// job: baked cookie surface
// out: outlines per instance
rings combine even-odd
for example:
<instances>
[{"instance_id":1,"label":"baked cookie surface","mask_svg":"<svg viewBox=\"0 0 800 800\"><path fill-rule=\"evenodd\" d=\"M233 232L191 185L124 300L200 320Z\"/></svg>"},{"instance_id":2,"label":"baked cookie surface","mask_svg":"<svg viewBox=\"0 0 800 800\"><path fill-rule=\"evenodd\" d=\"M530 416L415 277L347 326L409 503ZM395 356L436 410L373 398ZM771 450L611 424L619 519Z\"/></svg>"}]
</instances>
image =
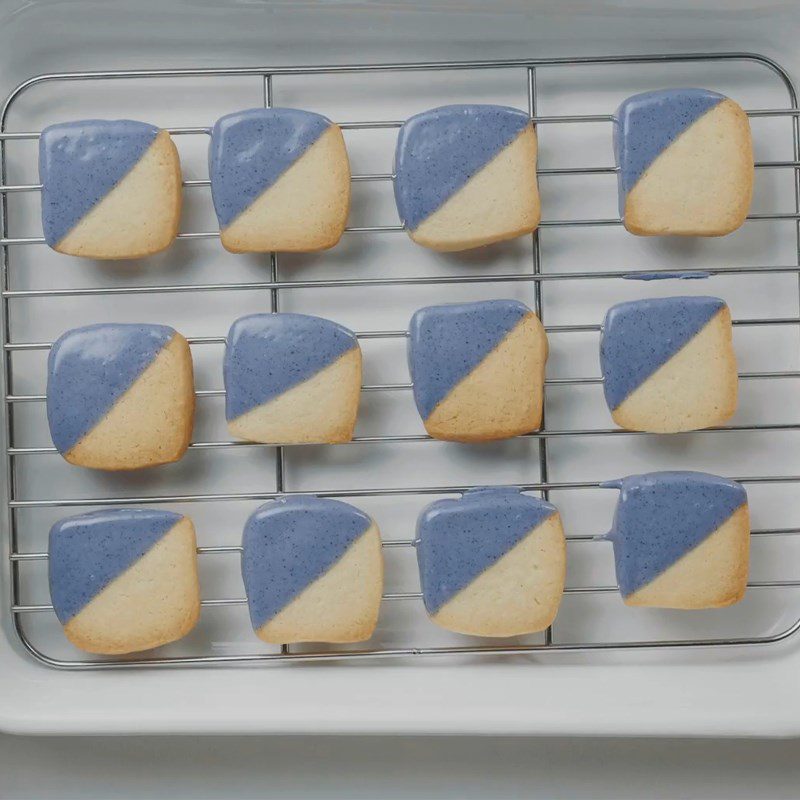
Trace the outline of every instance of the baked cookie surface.
<instances>
[{"instance_id":1,"label":"baked cookie surface","mask_svg":"<svg viewBox=\"0 0 800 800\"><path fill-rule=\"evenodd\" d=\"M120 509L90 513L61 520L51 528L49 540L49 586L54 609L68 639L78 648L97 654L122 654L150 649L183 637L194 627L199 617L200 599L196 560L196 540L193 524L188 518L171 512L142 509Z\"/></svg>"},{"instance_id":2,"label":"baked cookie surface","mask_svg":"<svg viewBox=\"0 0 800 800\"><path fill-rule=\"evenodd\" d=\"M177 235L182 203L181 171L178 153L168 132L146 123L129 120L86 120L49 126L42 131L39 146L39 172L42 185L42 221L45 240L49 246L61 253L97 259L132 259L150 255L166 249Z\"/></svg>"},{"instance_id":3,"label":"baked cookie surface","mask_svg":"<svg viewBox=\"0 0 800 800\"><path fill-rule=\"evenodd\" d=\"M419 244L440 251L464 250L519 236L536 230L541 215L536 172L537 140L533 125L528 115L518 109L489 105L451 105L430 110L409 118L401 128L396 147L394 189L399 215L411 238Z\"/></svg>"},{"instance_id":4,"label":"baked cookie surface","mask_svg":"<svg viewBox=\"0 0 800 800\"><path fill-rule=\"evenodd\" d=\"M672 235L719 236L732 232L742 225L748 213L752 197L754 166L750 128L746 113L733 101L717 93L702 89L670 89L644 93L628 98L617 111L614 132L614 152L618 168L620 213L628 230L638 235Z\"/></svg>"},{"instance_id":5,"label":"baked cookie surface","mask_svg":"<svg viewBox=\"0 0 800 800\"><path fill-rule=\"evenodd\" d=\"M541 424L545 364L548 350L546 335L540 321L526 305L514 300L493 300L470 303L433 306L417 310L409 325L409 364L416 404L428 434L438 439L461 441L477 441L507 438L534 430Z\"/></svg>"},{"instance_id":6,"label":"baked cookie surface","mask_svg":"<svg viewBox=\"0 0 800 800\"><path fill-rule=\"evenodd\" d=\"M222 117L213 126L209 151L209 168L213 200L220 226L222 245L231 252L312 251L330 248L338 242L345 228L350 200L350 166L341 129L322 115L297 109L270 108L246 110Z\"/></svg>"},{"instance_id":7,"label":"baked cookie surface","mask_svg":"<svg viewBox=\"0 0 800 800\"><path fill-rule=\"evenodd\" d=\"M664 433L695 430L722 424L732 417L737 407L738 383L736 359L733 347L731 315L727 305L720 298L697 296L648 299L623 303L611 307L604 320L600 349L600 358L606 400L615 422L625 429Z\"/></svg>"},{"instance_id":8,"label":"baked cookie surface","mask_svg":"<svg viewBox=\"0 0 800 800\"><path fill-rule=\"evenodd\" d=\"M79 466L108 470L128 470L173 462L182 457L188 447L193 425L195 402L191 353L186 339L172 328L162 325L109 323L93 325L68 331L54 343L48 359L47 416L53 443L66 460Z\"/></svg>"},{"instance_id":9,"label":"baked cookie surface","mask_svg":"<svg viewBox=\"0 0 800 800\"><path fill-rule=\"evenodd\" d=\"M440 500L427 507L419 518L417 550L424 604L433 621L447 629L476 636L501 637L537 632L551 624L557 612L563 592L566 566L566 546L559 513L551 503L522 494L512 486L471 490L460 498Z\"/></svg>"},{"instance_id":10,"label":"baked cookie surface","mask_svg":"<svg viewBox=\"0 0 800 800\"><path fill-rule=\"evenodd\" d=\"M613 543L618 585L626 605L684 609L697 609L723 607L736 603L744 596L748 576L750 528L747 494L740 484L717 476L696 472L655 472L607 482L602 487L620 489L620 494L611 532L604 537Z\"/></svg>"},{"instance_id":11,"label":"baked cookie surface","mask_svg":"<svg viewBox=\"0 0 800 800\"><path fill-rule=\"evenodd\" d=\"M383 586L383 564L380 533L374 521L361 511L345 503L311 496L290 496L264 504L248 519L243 536L242 570L252 625L260 639L277 644L308 641L331 642L356 642L368 639L376 627Z\"/></svg>"},{"instance_id":12,"label":"baked cookie surface","mask_svg":"<svg viewBox=\"0 0 800 800\"><path fill-rule=\"evenodd\" d=\"M252 441L279 444L338 443L349 441L353 435L360 400L362 356L356 337L351 331L332 321L310 315L278 313L252 315L241 318L234 323L228 335L224 364L224 377L226 389L226 413L229 430L233 435Z\"/></svg>"}]
</instances>

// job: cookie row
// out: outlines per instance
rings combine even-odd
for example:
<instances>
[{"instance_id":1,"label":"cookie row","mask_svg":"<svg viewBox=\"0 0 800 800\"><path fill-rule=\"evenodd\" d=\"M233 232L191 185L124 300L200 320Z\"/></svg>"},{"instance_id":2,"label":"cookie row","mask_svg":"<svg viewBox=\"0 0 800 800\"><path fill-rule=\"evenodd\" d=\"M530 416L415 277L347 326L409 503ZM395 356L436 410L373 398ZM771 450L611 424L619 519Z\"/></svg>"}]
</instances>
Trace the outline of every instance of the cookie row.
<instances>
[{"instance_id":1,"label":"cookie row","mask_svg":"<svg viewBox=\"0 0 800 800\"><path fill-rule=\"evenodd\" d=\"M185 338L167 325L107 323L71 330L54 342L48 362L47 411L50 433L57 450L72 464L99 469L133 469L177 461L188 448L193 425L195 400L191 351ZM428 433L435 439L468 442L508 438L537 430L541 425L548 341L542 323L526 305L512 299L426 307L413 314L408 331L408 358L415 402ZM612 307L604 322L600 350L605 396L614 420L625 429L664 433L699 429L725 422L735 413L738 381L729 308L721 299L710 297L674 297L627 302ZM277 313L245 316L231 325L223 361L227 422L232 435L248 441L280 445L340 443L352 440L361 398L362 355L356 335L333 321L301 314Z\"/></svg>"},{"instance_id":2,"label":"cookie row","mask_svg":"<svg viewBox=\"0 0 800 800\"><path fill-rule=\"evenodd\" d=\"M411 117L400 128L395 152L394 191L400 219L414 242L439 251L465 250L533 232L541 221L537 179L537 138L531 116L516 108L488 105L453 105L433 109ZM744 222L751 202L754 168L750 128L746 113L733 101L717 93L699 89L675 89L639 94L624 101L615 115L613 146L618 171L620 211L627 229L635 234L717 236L732 232ZM226 115L210 129L209 176L223 246L231 252L314 251L333 247L344 233L350 202L350 166L341 128L322 115L297 109L262 107ZM41 133L39 162L44 240L61 253L100 259L138 258L164 250L177 235L182 199L180 158L168 132L146 123L128 120L86 120L52 125Z\"/></svg>"},{"instance_id":3,"label":"cookie row","mask_svg":"<svg viewBox=\"0 0 800 800\"><path fill-rule=\"evenodd\" d=\"M459 498L437 500L419 514L416 543L422 597L430 618L444 629L477 636L504 637L540 632L554 621L564 591L567 546L557 507L509 486L470 490ZM110 654L145 650L181 638L196 625L201 607L194 528L190 518L164 511L130 509L102 511L64 519L53 526L49 540L49 584L54 609L71 643L90 652ZM241 569L253 630L266 642L277 644L311 641L356 642L368 639L376 627L383 588L383 562L380 531L375 521L359 509L339 501L311 496L288 496L264 504L250 516L243 531ZM612 530L604 537L613 543L619 590L627 605L685 609L718 608L738 602L746 592L750 533L747 494L741 485L726 479L697 472L665 472L634 476L602 485L621 489Z\"/></svg>"}]
</instances>

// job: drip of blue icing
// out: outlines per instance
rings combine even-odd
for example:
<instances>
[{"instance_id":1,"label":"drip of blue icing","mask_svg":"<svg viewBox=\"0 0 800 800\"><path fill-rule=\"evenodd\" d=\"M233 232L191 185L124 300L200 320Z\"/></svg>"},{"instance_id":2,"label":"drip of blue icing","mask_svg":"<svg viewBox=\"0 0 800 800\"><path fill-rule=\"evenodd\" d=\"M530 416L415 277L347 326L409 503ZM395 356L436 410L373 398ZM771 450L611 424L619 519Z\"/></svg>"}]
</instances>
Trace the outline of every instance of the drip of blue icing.
<instances>
[{"instance_id":1,"label":"drip of blue icing","mask_svg":"<svg viewBox=\"0 0 800 800\"><path fill-rule=\"evenodd\" d=\"M225 228L242 212L246 209L319 139L332 123L322 115L297 109L280 108L243 110L220 118L212 128L209 150L209 168L213 201L220 225Z\"/></svg>"},{"instance_id":2,"label":"drip of blue icing","mask_svg":"<svg viewBox=\"0 0 800 800\"><path fill-rule=\"evenodd\" d=\"M600 487L619 489L620 494L611 531L604 537L613 543L617 578L621 593L626 597L649 583L701 543L731 517L734 512L748 502L744 487L733 481L706 473L673 471L636 475L603 483Z\"/></svg>"},{"instance_id":3,"label":"drip of blue icing","mask_svg":"<svg viewBox=\"0 0 800 800\"><path fill-rule=\"evenodd\" d=\"M328 571L372 524L370 517L354 507L339 501L308 496L292 496L265 503L246 522L243 537L242 570L253 628L257 630L276 615L307 587Z\"/></svg>"},{"instance_id":4,"label":"drip of blue icing","mask_svg":"<svg viewBox=\"0 0 800 800\"><path fill-rule=\"evenodd\" d=\"M702 116L726 98L722 95L705 89L687 88L661 90L634 95L623 102L615 113L614 135L613 139L615 159L618 167L620 214L624 212L625 197L645 171L662 152L684 131Z\"/></svg>"},{"instance_id":5,"label":"drip of blue icing","mask_svg":"<svg viewBox=\"0 0 800 800\"><path fill-rule=\"evenodd\" d=\"M696 335L725 305L724 301L716 297L697 296L647 299L622 303L614 306L608 311L602 327L600 358L606 401L612 410L618 407L627 397Z\"/></svg>"},{"instance_id":6,"label":"drip of blue icing","mask_svg":"<svg viewBox=\"0 0 800 800\"><path fill-rule=\"evenodd\" d=\"M407 228L413 230L474 176L482 168L517 137L525 127L531 124L529 116L520 110L508 107L488 105L451 105L430 110L409 118L401 128L396 145L394 191L400 218Z\"/></svg>"},{"instance_id":7,"label":"drip of blue icing","mask_svg":"<svg viewBox=\"0 0 800 800\"><path fill-rule=\"evenodd\" d=\"M233 420L248 411L267 402L309 378L358 345L355 335L345 327L326 319L302 314L281 313L277 314L256 314L240 318L233 323L228 336L224 360L224 379L226 390L226 415L228 420Z\"/></svg>"},{"instance_id":8,"label":"drip of blue icing","mask_svg":"<svg viewBox=\"0 0 800 800\"><path fill-rule=\"evenodd\" d=\"M629 280L653 281L674 279L683 280L697 280L710 278L712 273L706 271L697 270L693 271L679 271L669 272L665 271L647 272L640 272L625 274L622 279Z\"/></svg>"},{"instance_id":9,"label":"drip of blue icing","mask_svg":"<svg viewBox=\"0 0 800 800\"><path fill-rule=\"evenodd\" d=\"M50 592L56 615L61 623L65 624L106 588L110 583L138 561L184 517L171 512L142 509L121 509L101 511L63 519L52 527L49 537L49 578Z\"/></svg>"},{"instance_id":10,"label":"drip of blue icing","mask_svg":"<svg viewBox=\"0 0 800 800\"><path fill-rule=\"evenodd\" d=\"M42 220L45 240L51 247L57 245L93 207L103 199L127 174L139 161L160 132L157 127L142 122L127 120L86 120L49 126L42 131L39 144L39 172L41 184Z\"/></svg>"},{"instance_id":11,"label":"drip of blue icing","mask_svg":"<svg viewBox=\"0 0 800 800\"><path fill-rule=\"evenodd\" d=\"M469 303L432 306L417 310L409 323L409 364L416 404L421 416L426 419L457 383L468 375L531 310L516 300L494 300Z\"/></svg>"},{"instance_id":12,"label":"drip of blue icing","mask_svg":"<svg viewBox=\"0 0 800 800\"><path fill-rule=\"evenodd\" d=\"M47 415L52 440L59 452L66 453L108 413L116 402L153 361L175 334L171 327L151 324L123 324L110 323L92 325L68 331L55 342L49 354L47 389Z\"/></svg>"},{"instance_id":13,"label":"drip of blue icing","mask_svg":"<svg viewBox=\"0 0 800 800\"><path fill-rule=\"evenodd\" d=\"M557 511L549 502L521 494L516 487L489 487L466 492L461 498L439 500L428 506L419 517L417 551L423 598L427 611L433 615L447 602L495 563L533 530Z\"/></svg>"}]
</instances>

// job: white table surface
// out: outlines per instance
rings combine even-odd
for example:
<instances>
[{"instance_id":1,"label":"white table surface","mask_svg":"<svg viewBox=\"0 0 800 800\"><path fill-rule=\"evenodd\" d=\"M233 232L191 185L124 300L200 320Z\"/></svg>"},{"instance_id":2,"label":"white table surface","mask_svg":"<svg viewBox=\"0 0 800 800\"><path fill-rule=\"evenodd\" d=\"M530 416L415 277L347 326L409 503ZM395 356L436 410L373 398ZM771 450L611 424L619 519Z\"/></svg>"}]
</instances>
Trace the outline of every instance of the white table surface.
<instances>
[{"instance_id":1,"label":"white table surface","mask_svg":"<svg viewBox=\"0 0 800 800\"><path fill-rule=\"evenodd\" d=\"M268 738L242 737L40 738L0 736L0 798L184 798L369 798L375 800L394 798L583 798L624 800L628 798L783 799L800 798L800 745L799 741L605 740L577 739Z\"/></svg>"}]
</instances>

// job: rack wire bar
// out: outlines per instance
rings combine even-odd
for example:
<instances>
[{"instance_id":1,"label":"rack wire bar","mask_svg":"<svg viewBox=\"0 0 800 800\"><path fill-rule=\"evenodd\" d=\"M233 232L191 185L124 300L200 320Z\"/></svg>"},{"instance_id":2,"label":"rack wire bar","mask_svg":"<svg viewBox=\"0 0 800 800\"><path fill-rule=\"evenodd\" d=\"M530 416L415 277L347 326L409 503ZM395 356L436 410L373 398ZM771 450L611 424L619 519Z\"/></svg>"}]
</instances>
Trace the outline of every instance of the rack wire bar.
<instances>
[{"instance_id":1,"label":"rack wire bar","mask_svg":"<svg viewBox=\"0 0 800 800\"><path fill-rule=\"evenodd\" d=\"M780 325L800 325L800 317L788 317L776 318L765 317L761 318L740 319L731 321L733 325L742 327ZM600 332L601 326L598 322L587 324L559 325L544 325L547 334L558 333L595 333ZM380 339L407 338L408 334L406 330L387 330L385 331L364 331L354 333L358 339ZM16 343L12 342L4 345L6 351L50 350L54 342L38 342ZM224 345L227 337L221 336L205 336L203 337L186 337L189 345Z\"/></svg>"},{"instance_id":2,"label":"rack wire bar","mask_svg":"<svg viewBox=\"0 0 800 800\"><path fill-rule=\"evenodd\" d=\"M203 502L258 501L273 500L282 497L311 494L324 498L357 498L434 495L458 495L474 489L475 485L444 485L440 486L417 486L347 489L250 492L131 496L119 496L87 498L53 498L9 501L10 508L70 508L108 506L123 506L145 504L185 504ZM533 483L518 483L514 485L523 492L540 492L597 489L603 488L603 481L540 481ZM800 475L735 476L731 479L744 484L800 483Z\"/></svg>"},{"instance_id":3,"label":"rack wire bar","mask_svg":"<svg viewBox=\"0 0 800 800\"><path fill-rule=\"evenodd\" d=\"M674 271L675 267L560 270L544 271L541 238L551 229L620 227L620 217L547 219L532 238L530 269L496 274L419 275L410 277L281 279L277 253L269 254L269 280L28 289L12 288L13 253L20 247L44 244L44 238L10 231L8 211L9 195L41 192L41 183L9 183L8 169L16 142L37 140L39 131L8 131L8 114L18 98L35 87L56 82L115 81L168 78L251 77L259 82L259 103L273 106L276 81L289 83L293 76L330 76L374 73L503 70L527 88L528 115L536 125L611 124L613 114L541 114L537 78L561 67L639 64L747 63L777 79L786 91L787 107L749 109L749 118L785 118L791 121L792 158L757 161L757 170L792 170L796 199L791 210L750 213L748 221L792 225L797 258L792 263L689 268L700 276L796 275L800 290L800 109L794 84L782 66L759 54L730 52L531 59L273 67L219 67L55 73L36 76L20 84L7 98L0 113L0 218L2 337L4 400L6 525L9 537L8 571L12 620L22 645L39 662L62 669L103 669L411 657L427 655L502 655L666 648L708 648L776 643L800 631L800 620L760 635L604 641L561 641L556 628L547 629L540 642L453 646L371 646L353 651L321 646L293 650L284 645L277 652L205 653L190 656L142 655L126 658L58 658L37 643L25 620L52 611L51 604L29 602L30 592L23 591L31 565L47 563L48 553L22 548L19 541L26 533L18 512L39 509L261 501L300 493L287 475L284 448L242 441L194 441L189 447L194 451L255 447L274 450L274 488L248 492L160 494L146 490L131 494L102 494L94 497L22 496L19 490L20 462L24 457L56 454L56 448L18 441L14 410L21 405L45 402L45 395L16 390L14 365L16 354L50 349L52 341L19 341L13 336L10 309L16 301L43 298L104 297L226 291L264 291L271 311L278 311L284 290L530 283L533 306L544 322L547 315L545 288L551 282L637 279ZM538 479L520 484L520 490L542 494L598 489L601 481L554 481L548 449L560 440L579 437L655 436L647 433L611 428L550 427L546 413L541 429L519 438L536 440ZM380 488L333 488L312 493L335 498L456 496L474 485L393 485ZM692 436L723 435L735 432L785 433L800 431L800 422L761 421L748 424L731 424L696 432ZM566 165L539 167L538 177L615 176L618 168L607 165ZM742 318L734 321L737 328L774 327L796 337L800 316ZM382 434L354 437L353 446L432 441L428 434ZM798 368L740 372L739 379L760 381L800 379ZM399 119L340 121L339 126L348 131L395 129L404 123ZM240 612L244 597L216 597L201 601L205 613ZM598 375L546 379L546 395L559 388L602 384ZM567 586L567 596L608 595L617 592L617 586L605 583L586 583ZM800 589L800 579L750 580L748 588L764 592ZM747 484L798 484L800 475L744 475L735 479ZM549 334L597 334L600 324L545 324ZM754 538L787 540L800 535L800 526L754 529ZM349 234L384 235L404 230L394 223L347 227ZM202 557L239 556L240 545L209 544L196 548ZM407 334L402 330L359 331L360 340L403 340ZM353 174L356 183L390 182L395 178L392 169ZM363 384L363 392L403 392L413 388L410 382ZM167 127L174 136L208 136L207 125ZM219 231L182 231L177 237L183 241L217 239ZM416 590L384 593L386 602L420 601ZM224 345L224 335L191 337L192 346ZM183 180L184 188L203 192L210 187L208 177ZM385 549L412 549L413 538L383 540ZM598 540L590 534L567 534L571 546L585 546ZM197 398L225 397L223 388L197 389Z\"/></svg>"},{"instance_id":4,"label":"rack wire bar","mask_svg":"<svg viewBox=\"0 0 800 800\"><path fill-rule=\"evenodd\" d=\"M538 228L604 227L624 225L622 218L607 218L567 219L541 220ZM404 226L397 224L385 225L355 226L347 226L344 232L369 234L374 233L400 233L405 231ZM800 212L788 212L786 213L773 213L747 214L747 221L800 221ZM7 237L0 239L0 246L39 245L46 243L44 237ZM194 240L215 239L219 238L219 231L200 231L196 232L181 232L177 234L177 240Z\"/></svg>"},{"instance_id":5,"label":"rack wire bar","mask_svg":"<svg viewBox=\"0 0 800 800\"><path fill-rule=\"evenodd\" d=\"M71 289L4 290L1 295L6 298L68 297L81 296L168 293L239 290L248 291L267 289L297 289L342 288L415 285L419 286L456 284L520 282L541 282L565 280L602 280L619 278L634 279L661 273L674 273L674 268L610 270L592 272L551 272L535 275L528 273L503 273L495 275L429 276L394 278L365 278L297 281L269 281L203 284L174 284L122 287L90 287ZM724 275L800 273L800 266L774 265L762 266L705 268L701 272L707 273L708 277Z\"/></svg>"},{"instance_id":6,"label":"rack wire bar","mask_svg":"<svg viewBox=\"0 0 800 800\"><path fill-rule=\"evenodd\" d=\"M230 554L241 555L243 549L241 545L217 545L215 546L198 546L196 550L198 555L223 555ZM800 528L752 529L751 535L757 537L780 536L792 536L800 534ZM23 553L11 553L9 557L11 561L46 561L50 558L48 552L25 552ZM391 539L382 541L382 548L407 548L416 546L416 539L396 540ZM597 543L601 541L597 536L589 534L566 534L565 538L569 542ZM763 583L750 585L764 586ZM774 581L768 584L773 585Z\"/></svg>"}]
</instances>

